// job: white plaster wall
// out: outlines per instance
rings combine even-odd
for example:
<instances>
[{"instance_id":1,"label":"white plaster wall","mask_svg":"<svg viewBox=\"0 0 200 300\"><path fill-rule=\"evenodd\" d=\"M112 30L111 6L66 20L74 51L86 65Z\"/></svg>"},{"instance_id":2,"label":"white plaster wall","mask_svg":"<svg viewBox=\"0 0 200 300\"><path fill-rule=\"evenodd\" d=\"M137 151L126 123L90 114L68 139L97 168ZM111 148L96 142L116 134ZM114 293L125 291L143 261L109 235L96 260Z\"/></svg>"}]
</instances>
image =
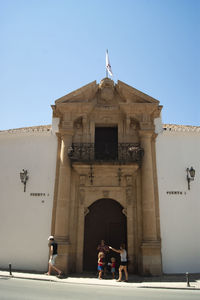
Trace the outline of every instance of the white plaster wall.
<instances>
[{"instance_id":1,"label":"white plaster wall","mask_svg":"<svg viewBox=\"0 0 200 300\"><path fill-rule=\"evenodd\" d=\"M48 260L48 243L47 239L51 232L51 223L53 200L57 150L57 137L50 132L46 133L4 133L0 133L0 242L0 268L7 268L10 262L13 268L23 270L31 270L42 271L47 270ZM24 192L24 187L20 180L19 174L24 169L28 169L29 179L27 183L26 192ZM45 193L45 196L31 196L30 193Z\"/></svg>"},{"instance_id":2,"label":"white plaster wall","mask_svg":"<svg viewBox=\"0 0 200 300\"><path fill-rule=\"evenodd\" d=\"M157 156L158 185L159 189L160 214L162 250L163 273L181 273L190 272L195 273L200 272L200 191L200 132L177 132L163 131L157 138L156 148ZM186 168L192 166L196 171L195 179L191 184L191 190L188 190L186 175ZM169 191L182 191L182 195L175 194L170 195L166 193Z\"/></svg>"}]
</instances>

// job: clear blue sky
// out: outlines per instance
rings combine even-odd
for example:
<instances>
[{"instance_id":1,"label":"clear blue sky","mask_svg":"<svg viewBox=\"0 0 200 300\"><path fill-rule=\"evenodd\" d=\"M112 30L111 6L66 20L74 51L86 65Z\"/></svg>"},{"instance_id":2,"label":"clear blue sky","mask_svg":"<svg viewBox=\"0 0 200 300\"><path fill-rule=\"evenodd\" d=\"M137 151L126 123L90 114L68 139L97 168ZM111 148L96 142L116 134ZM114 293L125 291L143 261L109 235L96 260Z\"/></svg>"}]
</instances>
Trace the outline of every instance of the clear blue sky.
<instances>
[{"instance_id":1,"label":"clear blue sky","mask_svg":"<svg viewBox=\"0 0 200 300\"><path fill-rule=\"evenodd\" d=\"M0 130L30 126L51 124L52 113L50 105L58 98L94 80L98 82L105 77L105 52L108 47L110 61L114 75L114 81L120 80L159 100L164 107L162 113L163 123L170 123L190 125L200 125L200 0L194 0L55 0L0 0L0 95L1 107Z\"/></svg>"}]
</instances>

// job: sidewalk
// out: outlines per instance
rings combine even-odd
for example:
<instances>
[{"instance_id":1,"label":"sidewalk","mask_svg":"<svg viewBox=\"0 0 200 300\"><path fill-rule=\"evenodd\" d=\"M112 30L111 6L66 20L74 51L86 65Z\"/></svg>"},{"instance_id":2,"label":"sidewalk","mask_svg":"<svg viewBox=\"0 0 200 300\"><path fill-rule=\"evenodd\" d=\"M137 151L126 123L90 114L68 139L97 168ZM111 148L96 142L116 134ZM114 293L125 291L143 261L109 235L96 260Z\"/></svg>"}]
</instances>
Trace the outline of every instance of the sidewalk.
<instances>
[{"instance_id":1,"label":"sidewalk","mask_svg":"<svg viewBox=\"0 0 200 300\"><path fill-rule=\"evenodd\" d=\"M27 273L17 272L12 272L12 277L8 271L0 271L0 280L2 277L24 279L36 280L74 284L96 285L107 286L125 287L134 288L146 288L169 289L191 289L200 290L200 274L190 274L190 287L187 286L186 277L184 274L174 275L165 275L157 277L143 277L135 275L129 275L129 283L123 282L118 282L112 279L104 279L100 280L91 274L70 274L67 278L60 279L55 276L50 276L42 274Z\"/></svg>"}]
</instances>

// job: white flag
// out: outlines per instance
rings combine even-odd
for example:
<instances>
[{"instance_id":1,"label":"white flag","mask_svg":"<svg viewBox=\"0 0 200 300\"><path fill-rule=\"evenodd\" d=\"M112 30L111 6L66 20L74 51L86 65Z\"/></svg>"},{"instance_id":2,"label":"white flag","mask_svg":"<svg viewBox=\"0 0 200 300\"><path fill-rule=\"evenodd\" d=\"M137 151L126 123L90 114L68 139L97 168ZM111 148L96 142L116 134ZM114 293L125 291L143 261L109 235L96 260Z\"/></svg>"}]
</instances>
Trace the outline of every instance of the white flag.
<instances>
[{"instance_id":1,"label":"white flag","mask_svg":"<svg viewBox=\"0 0 200 300\"><path fill-rule=\"evenodd\" d=\"M108 49L106 52L106 68L110 76L114 76L113 75L111 67L109 60L108 53Z\"/></svg>"}]
</instances>

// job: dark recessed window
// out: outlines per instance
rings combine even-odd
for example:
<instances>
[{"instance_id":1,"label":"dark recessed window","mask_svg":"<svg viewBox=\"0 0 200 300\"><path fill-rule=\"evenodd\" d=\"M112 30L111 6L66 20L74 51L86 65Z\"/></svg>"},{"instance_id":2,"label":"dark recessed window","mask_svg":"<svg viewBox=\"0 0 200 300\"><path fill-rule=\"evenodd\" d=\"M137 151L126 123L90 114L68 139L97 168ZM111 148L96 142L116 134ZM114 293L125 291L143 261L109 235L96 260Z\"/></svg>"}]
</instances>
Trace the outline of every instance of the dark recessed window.
<instances>
[{"instance_id":1,"label":"dark recessed window","mask_svg":"<svg viewBox=\"0 0 200 300\"><path fill-rule=\"evenodd\" d=\"M95 130L95 159L98 160L108 160L106 161L112 160L116 160L118 156L118 128L116 127L96 127Z\"/></svg>"}]
</instances>

